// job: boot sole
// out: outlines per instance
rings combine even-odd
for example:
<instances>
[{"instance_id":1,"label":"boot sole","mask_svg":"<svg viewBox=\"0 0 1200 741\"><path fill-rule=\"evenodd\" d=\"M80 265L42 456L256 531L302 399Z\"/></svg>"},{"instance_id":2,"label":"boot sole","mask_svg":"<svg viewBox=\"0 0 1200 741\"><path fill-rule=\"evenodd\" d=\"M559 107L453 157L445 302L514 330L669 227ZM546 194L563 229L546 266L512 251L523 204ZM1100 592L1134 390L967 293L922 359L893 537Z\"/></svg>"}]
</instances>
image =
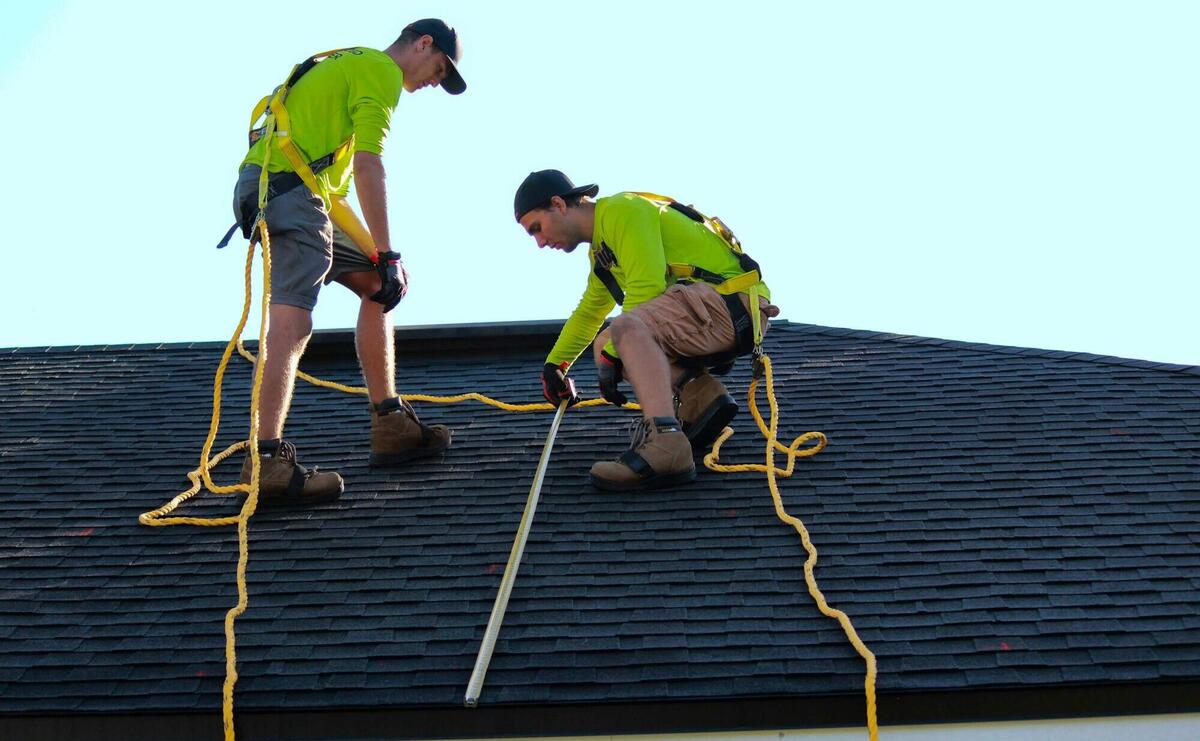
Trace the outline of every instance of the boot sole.
<instances>
[{"instance_id":1,"label":"boot sole","mask_svg":"<svg viewBox=\"0 0 1200 741\"><path fill-rule=\"evenodd\" d=\"M592 474L589 475L592 485L601 490L618 492L648 490L667 488L687 483L695 479L697 474L695 467L685 471L648 477L634 482L627 483L611 481L599 478Z\"/></svg>"},{"instance_id":2,"label":"boot sole","mask_svg":"<svg viewBox=\"0 0 1200 741\"><path fill-rule=\"evenodd\" d=\"M399 453L372 453L369 458L369 466L376 467L397 466L411 461L434 456L442 453L450 447L451 442L447 441L445 445L435 448L415 448Z\"/></svg>"},{"instance_id":3,"label":"boot sole","mask_svg":"<svg viewBox=\"0 0 1200 741\"><path fill-rule=\"evenodd\" d=\"M274 510L289 509L304 509L338 500L344 492L344 480L337 490L324 495L306 497L302 496L294 497L271 497L263 499L260 495L259 504L262 508Z\"/></svg>"},{"instance_id":4,"label":"boot sole","mask_svg":"<svg viewBox=\"0 0 1200 741\"><path fill-rule=\"evenodd\" d=\"M695 422L691 424L686 433L694 451L700 451L710 446L739 411L737 403L729 394L716 398Z\"/></svg>"}]
</instances>

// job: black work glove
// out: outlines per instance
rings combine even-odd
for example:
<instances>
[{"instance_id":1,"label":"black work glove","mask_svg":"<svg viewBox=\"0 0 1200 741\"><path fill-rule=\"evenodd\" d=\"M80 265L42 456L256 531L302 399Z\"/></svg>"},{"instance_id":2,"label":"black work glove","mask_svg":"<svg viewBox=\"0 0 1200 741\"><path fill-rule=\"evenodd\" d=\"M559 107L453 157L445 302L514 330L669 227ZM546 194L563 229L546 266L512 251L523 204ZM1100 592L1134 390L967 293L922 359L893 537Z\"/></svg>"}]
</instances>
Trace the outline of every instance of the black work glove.
<instances>
[{"instance_id":1,"label":"black work glove","mask_svg":"<svg viewBox=\"0 0 1200 741\"><path fill-rule=\"evenodd\" d=\"M376 269L380 276L382 284L381 288L368 298L383 305L385 314L390 311L406 296L408 285L408 278L407 273L403 266L400 253L391 251L377 253L375 264Z\"/></svg>"},{"instance_id":2,"label":"black work glove","mask_svg":"<svg viewBox=\"0 0 1200 741\"><path fill-rule=\"evenodd\" d=\"M569 399L568 407L577 404L580 400L576 392L573 380L566 375L567 363L556 365L552 363L545 363L542 373L542 384L544 397L553 405L558 406L563 399Z\"/></svg>"},{"instance_id":3,"label":"black work glove","mask_svg":"<svg viewBox=\"0 0 1200 741\"><path fill-rule=\"evenodd\" d=\"M601 351L598 367L599 388L602 397L612 404L619 406L624 405L628 400L618 387L623 375L623 364L620 359L611 355L605 351Z\"/></svg>"}]
</instances>

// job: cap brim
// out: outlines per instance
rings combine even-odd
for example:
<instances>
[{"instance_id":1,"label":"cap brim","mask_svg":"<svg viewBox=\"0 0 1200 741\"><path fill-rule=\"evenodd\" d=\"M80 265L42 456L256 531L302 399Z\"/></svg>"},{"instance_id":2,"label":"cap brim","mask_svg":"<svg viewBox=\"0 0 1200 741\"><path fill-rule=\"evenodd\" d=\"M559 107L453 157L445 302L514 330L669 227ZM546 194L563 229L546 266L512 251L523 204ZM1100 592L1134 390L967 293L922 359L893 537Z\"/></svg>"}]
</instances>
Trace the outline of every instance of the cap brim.
<instances>
[{"instance_id":1,"label":"cap brim","mask_svg":"<svg viewBox=\"0 0 1200 741\"><path fill-rule=\"evenodd\" d=\"M447 55L447 62L448 66L446 74L440 85L446 92L452 95L458 95L464 92L467 86L456 66Z\"/></svg>"},{"instance_id":2,"label":"cap brim","mask_svg":"<svg viewBox=\"0 0 1200 741\"><path fill-rule=\"evenodd\" d=\"M596 184L589 184L587 185L579 186L561 195L568 196L582 195L591 198L595 197L598 193L600 187Z\"/></svg>"}]
</instances>

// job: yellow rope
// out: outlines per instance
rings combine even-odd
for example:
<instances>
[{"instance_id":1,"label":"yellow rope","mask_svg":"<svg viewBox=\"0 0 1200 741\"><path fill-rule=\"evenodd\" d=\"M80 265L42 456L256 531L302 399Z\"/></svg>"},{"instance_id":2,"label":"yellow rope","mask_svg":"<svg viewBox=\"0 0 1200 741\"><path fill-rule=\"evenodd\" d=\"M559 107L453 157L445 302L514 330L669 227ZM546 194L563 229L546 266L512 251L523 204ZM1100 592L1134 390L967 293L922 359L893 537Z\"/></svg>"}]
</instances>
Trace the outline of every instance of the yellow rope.
<instances>
[{"instance_id":1,"label":"yellow rope","mask_svg":"<svg viewBox=\"0 0 1200 741\"><path fill-rule=\"evenodd\" d=\"M423 394L401 394L403 400L434 403L456 403L473 400L507 411L519 412L536 411L554 411L557 407L547 402L514 404L502 401L474 392L469 392L455 395L442 396ZM350 386L312 376L302 371L297 371L297 377L313 385L356 395L368 395L368 389L363 386ZM576 407L593 407L609 404L603 398L581 401ZM256 356L246 350L239 341L236 348L240 355L251 363L257 363ZM629 403L624 407L634 409L641 409L637 404Z\"/></svg>"},{"instance_id":2,"label":"yellow rope","mask_svg":"<svg viewBox=\"0 0 1200 741\"><path fill-rule=\"evenodd\" d=\"M234 741L233 708L233 693L237 678L235 620L247 611L248 603L246 572L248 561L248 524L257 509L261 463L258 454L259 399L264 365L256 367L253 379L249 439L233 444L214 457L208 458L219 427L221 392L224 372L235 344L240 344L240 337L248 316L251 298L251 272L255 245L250 245L245 270L246 296L241 317L234 335L227 345L216 373L209 433L202 449L200 466L187 474L192 486L159 509L139 515L139 523L156 527L182 524L206 526L237 525L239 553L236 570L237 602L227 613L224 620L226 643L226 674L222 691L222 713L225 741ZM164 517L179 505L200 491L202 481L209 490L217 494L246 493L247 497L237 516L216 518L178 517ZM211 481L209 470L234 453L247 447L251 450L251 481L247 484L219 486ZM259 345L265 347L265 338L269 327L270 265L269 231L260 211L258 223L262 236L265 277L259 336Z\"/></svg>"},{"instance_id":3,"label":"yellow rope","mask_svg":"<svg viewBox=\"0 0 1200 741\"><path fill-rule=\"evenodd\" d=\"M767 439L765 465L759 464L726 465L718 463L720 446L733 434L733 429L726 427L704 459L705 466L717 472L762 472L766 474L777 517L795 528L808 555L803 567L808 590L822 614L835 619L840 623L846 636L866 664L864 687L869 738L874 741L878 738L875 686L877 672L876 658L859 637L849 617L843 611L830 607L817 584L814 571L818 555L804 522L785 511L778 487L777 477L789 477L793 472L796 459L814 455L827 445L827 437L821 432L809 432L799 436L787 447L777 441L778 417L778 406L774 391L772 366L769 356L763 355L763 362L770 416L769 428L764 422L756 402L757 377L751 382L748 394L751 412L761 432ZM786 469L776 468L773 457L777 451L787 454L788 460ZM816 444L808 448L800 449L801 444L816 439Z\"/></svg>"},{"instance_id":4,"label":"yellow rope","mask_svg":"<svg viewBox=\"0 0 1200 741\"><path fill-rule=\"evenodd\" d=\"M237 681L235 620L243 614L248 606L248 592L246 582L246 573L248 562L248 534L249 522L257 507L259 492L261 461L258 451L259 405L264 363L256 364L251 396L249 447L251 466L251 479L247 488L247 497L237 519L239 555L236 570L238 602L227 612L224 623L226 642L226 676L223 684L222 703L223 728L226 741L235 741L235 732L233 718L233 692ZM270 274L271 261L268 229L263 211L259 211L258 223L263 245L264 280L259 339L260 347L264 347L269 324ZM214 424L202 456L202 462L208 457L211 441L215 436L220 399L218 384L214 400ZM201 465L202 473L206 484L211 483L206 466ZM253 260L253 244L251 244L248 265Z\"/></svg>"},{"instance_id":5,"label":"yellow rope","mask_svg":"<svg viewBox=\"0 0 1200 741\"><path fill-rule=\"evenodd\" d=\"M246 296L238 327L224 351L214 381L213 412L199 467L186 474L193 485L158 509L141 514L138 521L147 526L194 525L199 526L238 525L239 555L237 570L238 603L226 614L226 678L223 690L223 717L226 741L234 741L233 718L233 689L237 680L234 620L245 612L248 602L245 579L248 556L248 523L257 506L260 461L257 454L258 404L263 364L242 345L241 337L248 315L251 298L250 274L255 248L251 245L245 270ZM870 741L878 739L875 690L876 662L874 654L863 644L846 613L829 606L817 585L814 570L818 554L802 521L784 510L776 478L792 476L797 459L815 455L828 444L823 432L803 433L786 446L778 441L778 406L773 385L773 373L769 356L762 356L771 422L765 422L758 408L756 394L759 379L752 380L748 393L751 414L766 441L766 464L720 464L720 448L735 432L726 426L703 459L707 468L721 473L758 472L766 474L777 517L797 530L808 556L803 568L808 589L822 614L837 620L855 649L866 663L865 687L867 720ZM219 424L221 389L225 369L234 349L255 366L252 394L250 440L235 443L217 455L209 457ZM219 495L246 491L248 498L237 517L168 517L177 507L200 492L202 486ZM473 400L510 412L554 411L554 405L543 403L511 404L474 392L447 396L420 394L403 394L404 400L437 403L456 403ZM210 470L233 454L248 447L253 451L251 483L220 487L210 479ZM268 230L260 211L259 224L263 238L264 280L259 346L265 349L270 285L270 254ZM297 376L310 384L357 395L367 395L366 387L344 385L298 371ZM594 407L608 404L602 398L580 401L580 407ZM775 467L775 452L787 455L786 468ZM639 410L637 403L627 403L624 407ZM817 441L809 447L800 447L810 441Z\"/></svg>"}]
</instances>

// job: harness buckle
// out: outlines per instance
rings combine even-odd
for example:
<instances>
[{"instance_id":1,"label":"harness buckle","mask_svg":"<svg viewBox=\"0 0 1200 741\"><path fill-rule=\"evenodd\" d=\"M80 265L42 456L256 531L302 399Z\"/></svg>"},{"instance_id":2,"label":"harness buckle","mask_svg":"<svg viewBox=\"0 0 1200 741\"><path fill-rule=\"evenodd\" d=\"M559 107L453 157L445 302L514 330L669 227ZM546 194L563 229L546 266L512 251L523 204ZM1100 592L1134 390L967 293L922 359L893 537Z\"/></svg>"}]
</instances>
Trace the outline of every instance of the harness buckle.
<instances>
[{"instance_id":1,"label":"harness buckle","mask_svg":"<svg viewBox=\"0 0 1200 741\"><path fill-rule=\"evenodd\" d=\"M714 231L719 236L728 244L735 253L741 253L741 243L733 232L718 216L709 217Z\"/></svg>"}]
</instances>

